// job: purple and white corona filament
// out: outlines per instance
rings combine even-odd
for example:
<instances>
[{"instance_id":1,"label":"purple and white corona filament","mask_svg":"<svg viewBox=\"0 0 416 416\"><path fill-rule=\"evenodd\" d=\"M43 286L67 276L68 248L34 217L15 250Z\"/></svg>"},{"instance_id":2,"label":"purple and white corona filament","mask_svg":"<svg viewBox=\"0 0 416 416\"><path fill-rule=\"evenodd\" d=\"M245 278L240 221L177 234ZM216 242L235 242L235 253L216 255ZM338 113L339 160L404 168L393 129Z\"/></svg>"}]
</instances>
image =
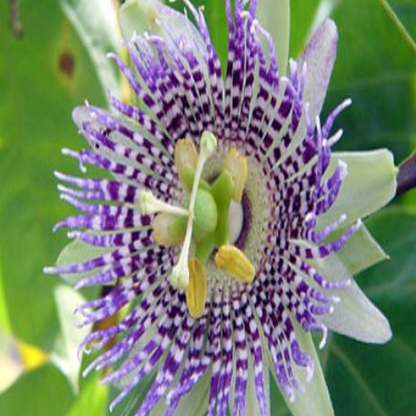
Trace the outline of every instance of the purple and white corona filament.
<instances>
[{"instance_id":1,"label":"purple and white corona filament","mask_svg":"<svg viewBox=\"0 0 416 416\"><path fill-rule=\"evenodd\" d=\"M87 254L84 261L47 268L47 272L75 276L77 287L105 286L102 296L77 308L85 324L96 324L117 315L114 325L92 331L80 347L101 352L85 372L108 368L104 382L117 384L121 392L112 405L116 405L146 379L150 386L135 414L145 416L155 409L166 415L194 414L190 406L212 415L225 416L229 408L233 416L269 415L269 370L289 403L299 399L315 380L314 369L318 366L309 333L319 331L323 348L330 328L362 340L385 342L390 336L389 324L367 299L364 303L380 323L380 335L355 335L355 321L339 324L335 320L337 308L342 308L344 295L365 298L349 274L327 276L326 259L340 262L338 254L353 234L363 232L360 217L349 215L349 207L338 206L350 165L341 157L333 158L330 150L343 134L332 130L335 119L351 102L346 99L321 123L319 117L337 51L337 28L329 19L318 28L301 58L287 68L280 68L272 39L256 18L257 1L237 0L233 9L229 0L225 4L229 29L229 54L225 78L201 10L196 10L189 1L183 0L196 25L186 16L154 0L130 1L124 7L136 7L152 20L154 31L135 33L127 43L131 66L112 55L138 99L134 106L111 95L112 112L88 105L75 109L73 118L90 147L81 151L63 150L78 160L83 174L88 164L106 171L108 179L93 179L56 173L62 198L82 212L55 225L70 230L69 234Z\"/></svg>"}]
</instances>

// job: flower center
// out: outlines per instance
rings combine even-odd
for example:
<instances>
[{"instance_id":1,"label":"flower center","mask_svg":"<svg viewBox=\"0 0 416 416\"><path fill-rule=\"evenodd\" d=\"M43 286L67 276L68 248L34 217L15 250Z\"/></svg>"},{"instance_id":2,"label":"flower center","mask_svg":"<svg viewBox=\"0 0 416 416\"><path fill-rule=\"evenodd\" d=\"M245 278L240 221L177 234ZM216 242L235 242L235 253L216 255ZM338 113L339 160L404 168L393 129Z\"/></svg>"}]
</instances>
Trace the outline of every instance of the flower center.
<instances>
[{"instance_id":1,"label":"flower center","mask_svg":"<svg viewBox=\"0 0 416 416\"><path fill-rule=\"evenodd\" d=\"M205 164L217 149L217 140L212 133L204 132L201 138L199 154L192 139L183 139L178 141L175 148L175 164L180 182L185 192L182 207L171 205L157 199L147 191L142 192L139 202L139 209L144 214L156 214L152 224L154 238L157 244L168 246L181 246L181 252L177 263L172 271L171 282L175 287L186 290L188 309L194 318L200 317L204 311L207 289L207 282L205 266L214 253L215 265L227 275L244 283L250 283L254 280L255 269L251 262L241 250L241 239L244 222L244 194L248 171L248 161L235 148L231 148L225 156L222 170L211 184L202 178L202 171ZM192 255L190 254L192 242Z\"/></svg>"}]
</instances>

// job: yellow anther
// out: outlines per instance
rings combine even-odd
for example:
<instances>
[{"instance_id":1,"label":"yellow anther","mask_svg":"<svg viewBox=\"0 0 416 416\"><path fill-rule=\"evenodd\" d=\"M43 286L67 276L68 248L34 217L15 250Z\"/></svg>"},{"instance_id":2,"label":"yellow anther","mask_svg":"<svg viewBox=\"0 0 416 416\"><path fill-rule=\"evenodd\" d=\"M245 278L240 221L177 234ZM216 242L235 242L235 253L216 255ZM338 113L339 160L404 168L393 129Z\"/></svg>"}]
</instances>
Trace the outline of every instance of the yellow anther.
<instances>
[{"instance_id":1,"label":"yellow anther","mask_svg":"<svg viewBox=\"0 0 416 416\"><path fill-rule=\"evenodd\" d=\"M207 293L207 282L205 269L198 259L190 259L188 265L190 274L189 285L186 291L186 297L188 309L190 314L192 318L196 319L201 317L204 313Z\"/></svg>"},{"instance_id":2,"label":"yellow anther","mask_svg":"<svg viewBox=\"0 0 416 416\"><path fill-rule=\"evenodd\" d=\"M168 247L181 245L183 241L185 236L186 226L186 219L172 214L163 213L156 216L152 221L153 237L156 243L159 245L167 246Z\"/></svg>"},{"instance_id":3,"label":"yellow anther","mask_svg":"<svg viewBox=\"0 0 416 416\"><path fill-rule=\"evenodd\" d=\"M248 174L248 163L245 157L240 155L236 148L232 148L228 153L225 160L225 167L230 173L233 179L234 183L234 189L233 198L237 203L241 203L241 201Z\"/></svg>"},{"instance_id":4,"label":"yellow anther","mask_svg":"<svg viewBox=\"0 0 416 416\"><path fill-rule=\"evenodd\" d=\"M196 170L198 158L198 153L196 147L194 143L191 139L187 138L178 141L175 147L175 155L174 153L175 164L181 184L186 191L191 192L192 188L192 183L189 182L189 178L192 177Z\"/></svg>"},{"instance_id":5,"label":"yellow anther","mask_svg":"<svg viewBox=\"0 0 416 416\"><path fill-rule=\"evenodd\" d=\"M231 245L222 245L215 256L215 261L218 267L226 273L245 283L252 283L254 279L255 275L255 268L242 251L236 247Z\"/></svg>"}]
</instances>

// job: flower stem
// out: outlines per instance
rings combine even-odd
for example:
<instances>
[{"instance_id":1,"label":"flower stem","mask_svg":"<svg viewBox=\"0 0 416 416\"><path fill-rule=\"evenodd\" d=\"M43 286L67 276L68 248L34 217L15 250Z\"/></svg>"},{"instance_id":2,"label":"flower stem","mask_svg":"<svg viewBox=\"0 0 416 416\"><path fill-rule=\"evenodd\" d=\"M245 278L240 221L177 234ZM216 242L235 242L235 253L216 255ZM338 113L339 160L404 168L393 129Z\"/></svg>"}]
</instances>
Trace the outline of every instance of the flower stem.
<instances>
[{"instance_id":1,"label":"flower stem","mask_svg":"<svg viewBox=\"0 0 416 416\"><path fill-rule=\"evenodd\" d=\"M401 163L399 167L399 172L397 178L397 186L396 197L401 195L416 187L416 152L415 152Z\"/></svg>"}]
</instances>

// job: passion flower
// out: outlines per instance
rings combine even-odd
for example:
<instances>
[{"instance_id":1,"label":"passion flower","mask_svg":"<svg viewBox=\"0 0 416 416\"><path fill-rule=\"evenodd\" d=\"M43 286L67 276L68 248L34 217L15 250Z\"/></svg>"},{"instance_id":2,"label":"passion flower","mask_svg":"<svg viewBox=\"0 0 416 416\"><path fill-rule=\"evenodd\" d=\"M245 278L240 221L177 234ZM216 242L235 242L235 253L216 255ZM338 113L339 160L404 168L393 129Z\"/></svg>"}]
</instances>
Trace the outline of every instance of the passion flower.
<instances>
[{"instance_id":1,"label":"passion flower","mask_svg":"<svg viewBox=\"0 0 416 416\"><path fill-rule=\"evenodd\" d=\"M396 189L394 165L389 151L332 155L332 146L342 137L342 131L331 132L336 118L352 101L343 101L322 124L319 117L335 59L338 33L333 21L327 20L316 30L300 60L290 62L289 68L280 67L272 39L256 19L257 1L236 0L234 12L230 1L226 2L229 36L229 52L225 80L201 10L196 10L189 1L184 1L197 25L186 16L154 0L130 0L123 5L122 14L132 68L112 54L136 95L135 106L110 96L113 113L87 104L74 110L74 120L90 147L78 152L65 149L64 153L77 159L84 174L87 164L104 170L110 177L99 180L56 173L62 198L82 212L57 224L56 229L67 228L75 241L69 250L83 260L72 263L64 253L57 265L46 272L78 276L76 287L106 286L104 295L77 308L85 324L96 324L116 315L113 325L100 330L96 325L80 347L102 352L85 371L108 369L104 382L116 384L121 390L112 408L147 379L149 386L136 414L196 414L197 409L218 415L269 415L269 370L296 415L313 407L319 415L331 413L331 406L310 333L316 331L322 333L321 348L325 346L328 328L367 342L386 342L391 336L389 324L357 287L350 272L357 272L384 257L360 220L389 201ZM149 21L149 32L130 33L136 19Z\"/></svg>"}]
</instances>

